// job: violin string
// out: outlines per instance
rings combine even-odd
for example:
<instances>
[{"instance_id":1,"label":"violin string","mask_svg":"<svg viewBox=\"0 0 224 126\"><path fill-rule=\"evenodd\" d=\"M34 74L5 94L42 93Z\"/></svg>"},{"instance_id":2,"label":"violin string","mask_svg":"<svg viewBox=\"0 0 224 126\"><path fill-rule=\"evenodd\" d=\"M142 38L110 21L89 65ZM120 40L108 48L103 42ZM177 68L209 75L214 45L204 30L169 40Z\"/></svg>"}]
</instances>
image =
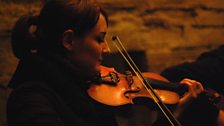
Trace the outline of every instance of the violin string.
<instances>
[{"instance_id":1,"label":"violin string","mask_svg":"<svg viewBox=\"0 0 224 126\"><path fill-rule=\"evenodd\" d=\"M123 50L126 54L128 56L125 56L125 55L121 50L115 42L114 44L122 56L128 64L139 79L148 92L152 97L154 101L160 109L170 123L170 124L174 126L174 125L170 118L169 117L158 102L159 100L160 102L167 111L173 118L179 126L181 126L181 125L176 119L171 112L161 100L158 96L154 91L154 90L150 84L146 81L145 81L143 76L141 75L141 71L139 70L137 66L134 62L131 57L128 53L127 50L126 50L118 37L119 36L115 36L115 39L112 40L115 40L116 39ZM146 85L147 83L148 87L149 85L150 91Z\"/></svg>"}]
</instances>

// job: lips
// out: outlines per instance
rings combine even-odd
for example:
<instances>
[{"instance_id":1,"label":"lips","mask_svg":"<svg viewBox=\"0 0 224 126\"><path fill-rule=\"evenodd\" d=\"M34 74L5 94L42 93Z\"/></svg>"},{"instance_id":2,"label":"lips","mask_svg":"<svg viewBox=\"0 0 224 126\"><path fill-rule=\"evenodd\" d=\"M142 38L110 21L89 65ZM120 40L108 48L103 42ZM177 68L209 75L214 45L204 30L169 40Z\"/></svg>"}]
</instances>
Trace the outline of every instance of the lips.
<instances>
[{"instance_id":1,"label":"lips","mask_svg":"<svg viewBox=\"0 0 224 126\"><path fill-rule=\"evenodd\" d=\"M103 58L101 57L99 57L98 61L101 62L102 62Z\"/></svg>"}]
</instances>

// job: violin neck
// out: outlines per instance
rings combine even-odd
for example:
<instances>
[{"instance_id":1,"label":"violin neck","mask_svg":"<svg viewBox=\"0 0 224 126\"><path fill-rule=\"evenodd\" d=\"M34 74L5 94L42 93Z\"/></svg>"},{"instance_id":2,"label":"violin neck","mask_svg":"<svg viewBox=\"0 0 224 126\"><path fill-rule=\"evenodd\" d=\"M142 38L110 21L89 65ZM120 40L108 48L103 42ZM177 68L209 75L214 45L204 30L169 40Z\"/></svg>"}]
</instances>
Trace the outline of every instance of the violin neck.
<instances>
[{"instance_id":1,"label":"violin neck","mask_svg":"<svg viewBox=\"0 0 224 126\"><path fill-rule=\"evenodd\" d=\"M184 93L188 91L188 89L187 85L182 84L178 83L166 82L150 78L145 78L148 83L152 85L151 86L155 89L167 90L175 92L182 96Z\"/></svg>"}]
</instances>

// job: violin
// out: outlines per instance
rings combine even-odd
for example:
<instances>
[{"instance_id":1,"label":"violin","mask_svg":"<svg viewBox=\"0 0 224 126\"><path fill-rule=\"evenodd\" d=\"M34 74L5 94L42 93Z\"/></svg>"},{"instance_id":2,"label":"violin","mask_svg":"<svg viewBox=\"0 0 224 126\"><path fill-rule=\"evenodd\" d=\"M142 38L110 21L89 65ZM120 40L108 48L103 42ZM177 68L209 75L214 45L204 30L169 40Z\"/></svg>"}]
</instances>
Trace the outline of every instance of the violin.
<instances>
[{"instance_id":1,"label":"violin","mask_svg":"<svg viewBox=\"0 0 224 126\"><path fill-rule=\"evenodd\" d=\"M134 104L133 99L140 97L144 97L146 98L153 99L152 98L143 86L136 77L136 76L131 75L129 71L124 75L120 73L117 73L114 68L110 68L103 66L101 66L101 75L95 83L93 81L92 83L87 92L88 92L89 96L95 100L106 105L113 106L119 106L127 104ZM149 81L162 101L163 103L171 105L173 104L177 104L182 96L184 95L184 93L188 91L188 87L186 85L177 83L172 83L170 82L165 78L158 74L150 72L146 72L141 74ZM224 109L224 96L220 94L214 90L209 88L207 88L201 93L205 96L206 96L209 102L219 109Z\"/></svg>"},{"instance_id":2,"label":"violin","mask_svg":"<svg viewBox=\"0 0 224 126\"><path fill-rule=\"evenodd\" d=\"M127 104L134 104L132 100L139 97L143 97L147 98L152 99L152 97L140 82L136 76L134 76L128 71L125 75L120 73L115 72L114 68L110 68L103 66L101 66L101 78L98 79L98 82L93 83L89 88L88 91L87 91L90 97L99 102L110 106L119 106ZM186 85L175 83L169 83L169 81L165 78L160 75L154 73L146 72L147 73L142 73L145 78L149 81L155 90L154 90L160 98L164 104L177 104L182 95L187 91L188 91L188 87Z\"/></svg>"}]
</instances>

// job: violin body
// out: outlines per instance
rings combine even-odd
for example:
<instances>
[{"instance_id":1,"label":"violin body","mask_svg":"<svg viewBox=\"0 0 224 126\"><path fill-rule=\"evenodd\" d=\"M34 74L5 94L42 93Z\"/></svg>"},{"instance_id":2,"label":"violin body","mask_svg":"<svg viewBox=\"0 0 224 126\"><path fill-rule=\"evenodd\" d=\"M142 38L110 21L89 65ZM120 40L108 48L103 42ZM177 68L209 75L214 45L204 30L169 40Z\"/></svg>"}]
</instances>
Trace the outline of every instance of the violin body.
<instances>
[{"instance_id":1,"label":"violin body","mask_svg":"<svg viewBox=\"0 0 224 126\"><path fill-rule=\"evenodd\" d=\"M148 98L152 100L153 99L149 92L135 75L132 77L133 81L130 85L127 76L123 75L124 74L116 73L120 80L117 83L112 85L107 83L94 84L94 83L90 86L87 92L91 98L103 104L111 106L119 106L127 104L133 104L133 99L138 98ZM166 90L162 89L160 85L159 88L155 88L157 84L151 83L149 82L153 87L156 93L162 101L164 103L169 105L176 104L178 103L181 97L182 96L178 93L176 92L180 90L180 88L177 88L176 91ZM202 93L208 98L209 102L219 109L223 109L224 107L223 105L224 101L224 96L211 89L207 89ZM152 79L156 80L160 82L164 82L163 87L164 87L171 85L175 85L171 83L170 84L168 80L160 75L154 73L146 72L142 73L144 77L145 78ZM109 68L104 66L101 66L101 75L103 76L115 71L113 68ZM181 85L182 84L177 84L177 85ZM174 87L178 87L176 85ZM170 89L174 88L172 87L173 88L168 88Z\"/></svg>"},{"instance_id":2,"label":"violin body","mask_svg":"<svg viewBox=\"0 0 224 126\"><path fill-rule=\"evenodd\" d=\"M127 76L123 75L124 74L117 73L119 78L119 82L114 85L104 83L100 84L92 84L87 91L90 97L99 102L103 104L109 105L112 106L118 106L128 104L133 104L133 99L139 97L143 97L153 99L148 90L142 85L141 80L140 80L135 76L131 77L133 78L132 82L128 81ZM162 101L163 103L168 104L175 104L179 102L180 97L178 93L172 91L166 90L155 89L154 91L155 91ZM158 74L152 73L146 72L148 73L143 73L144 78L150 78L166 82L170 82L168 80ZM103 67L102 65L101 70L101 74L102 76L107 75L110 71L115 71L113 68Z\"/></svg>"}]
</instances>

